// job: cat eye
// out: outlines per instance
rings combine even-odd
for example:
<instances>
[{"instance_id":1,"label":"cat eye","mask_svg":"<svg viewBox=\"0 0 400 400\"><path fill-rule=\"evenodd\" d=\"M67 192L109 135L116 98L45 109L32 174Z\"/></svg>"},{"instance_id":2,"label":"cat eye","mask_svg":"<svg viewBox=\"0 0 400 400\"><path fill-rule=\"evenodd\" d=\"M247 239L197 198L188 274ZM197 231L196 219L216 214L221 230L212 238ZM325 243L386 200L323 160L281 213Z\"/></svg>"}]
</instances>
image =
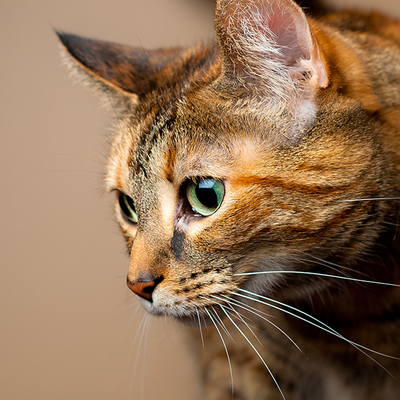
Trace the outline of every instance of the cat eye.
<instances>
[{"instance_id":1,"label":"cat eye","mask_svg":"<svg viewBox=\"0 0 400 400\"><path fill-rule=\"evenodd\" d=\"M193 181L189 181L186 188L186 196L188 201L194 212L203 216L209 216L216 212L220 206L224 197L225 191L224 185L222 181L210 178L203 179L200 179L197 183Z\"/></svg>"},{"instance_id":2,"label":"cat eye","mask_svg":"<svg viewBox=\"0 0 400 400\"><path fill-rule=\"evenodd\" d=\"M135 209L132 198L128 196L121 192L119 192L119 197L118 199L120 208L123 214L128 220L130 222L136 224L138 221L138 217L136 212Z\"/></svg>"}]
</instances>

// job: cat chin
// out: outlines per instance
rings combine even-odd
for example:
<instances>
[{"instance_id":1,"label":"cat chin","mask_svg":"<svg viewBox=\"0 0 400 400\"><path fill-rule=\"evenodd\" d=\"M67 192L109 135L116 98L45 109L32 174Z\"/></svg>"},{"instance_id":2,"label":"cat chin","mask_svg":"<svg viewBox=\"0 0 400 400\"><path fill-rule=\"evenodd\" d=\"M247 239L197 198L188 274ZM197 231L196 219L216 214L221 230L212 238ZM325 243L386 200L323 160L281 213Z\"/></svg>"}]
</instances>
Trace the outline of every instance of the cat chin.
<instances>
[{"instance_id":1,"label":"cat chin","mask_svg":"<svg viewBox=\"0 0 400 400\"><path fill-rule=\"evenodd\" d=\"M173 314L165 313L154 310L149 310L146 308L144 309L150 314L155 317L162 317L175 319L175 320L184 325L190 327L199 327L199 321L197 315L189 316L191 315L182 315L178 316ZM203 318L202 316L201 321L202 326L207 326L212 325L211 319L210 321L209 318Z\"/></svg>"},{"instance_id":2,"label":"cat chin","mask_svg":"<svg viewBox=\"0 0 400 400\"><path fill-rule=\"evenodd\" d=\"M138 299L141 305L145 311L153 316L157 317L161 317L172 318L182 323L187 326L199 326L198 317L197 315L181 315L183 314L178 315L172 312L166 312L164 308L163 310L153 306L153 304L143 299ZM209 325L210 323L207 318L202 317L202 325Z\"/></svg>"},{"instance_id":3,"label":"cat chin","mask_svg":"<svg viewBox=\"0 0 400 400\"><path fill-rule=\"evenodd\" d=\"M197 315L178 315L171 313L167 313L158 311L154 309L150 311L146 310L147 311L152 315L156 317L159 317L172 318L186 326L191 327L199 327L199 318ZM209 317L203 315L200 317L201 319L201 326L211 326L212 322Z\"/></svg>"}]
</instances>

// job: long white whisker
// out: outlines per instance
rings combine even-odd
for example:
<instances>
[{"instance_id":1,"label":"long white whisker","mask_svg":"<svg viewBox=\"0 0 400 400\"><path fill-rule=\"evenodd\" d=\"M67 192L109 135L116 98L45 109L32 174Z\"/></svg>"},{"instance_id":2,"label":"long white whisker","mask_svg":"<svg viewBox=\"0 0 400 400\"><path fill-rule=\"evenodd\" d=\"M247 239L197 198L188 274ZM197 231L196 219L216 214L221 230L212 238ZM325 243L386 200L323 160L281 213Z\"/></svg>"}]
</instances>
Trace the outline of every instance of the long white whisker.
<instances>
[{"instance_id":1,"label":"long white whisker","mask_svg":"<svg viewBox=\"0 0 400 400\"><path fill-rule=\"evenodd\" d=\"M260 303L276 309L310 324L339 338L345 341L354 347L367 357L373 361L383 369L389 374L393 376L390 372L372 357L363 350L365 350L381 356L397 360L399 360L399 358L382 353L361 345L350 340L345 337L326 324L319 320L315 317L301 310L278 301L243 289L237 289L239 290L248 293L253 296L259 297L288 308L305 316L317 322L315 323L311 321L273 304L268 303L256 298L243 295L237 292L236 295L249 299L249 300L256 301ZM230 292L234 295L236 293Z\"/></svg>"},{"instance_id":2,"label":"long white whisker","mask_svg":"<svg viewBox=\"0 0 400 400\"><path fill-rule=\"evenodd\" d=\"M244 319L242 315L230 304L230 302L232 299L227 296L221 295L222 296L227 298L227 300L220 298L216 297L218 296L210 295L210 297L213 297L228 304L229 307L235 314L249 330L253 335L260 345L263 346L263 344L259 339L252 329Z\"/></svg>"},{"instance_id":3,"label":"long white whisker","mask_svg":"<svg viewBox=\"0 0 400 400\"><path fill-rule=\"evenodd\" d=\"M209 317L213 324L221 340L227 356L230 373L231 378L232 390L232 396L233 398L234 390L234 384L232 367L230 358L228 350L224 339L216 323L211 314L208 310L207 308L204 308L205 311ZM213 311L215 312L214 308Z\"/></svg>"},{"instance_id":4,"label":"long white whisker","mask_svg":"<svg viewBox=\"0 0 400 400\"><path fill-rule=\"evenodd\" d=\"M127 308L136 307L130 315L128 326L130 326L135 320L135 318L140 309L141 311L142 309L140 305L139 302L134 302L131 304L127 305ZM116 316L115 316L114 319L118 317Z\"/></svg>"},{"instance_id":5,"label":"long white whisker","mask_svg":"<svg viewBox=\"0 0 400 400\"><path fill-rule=\"evenodd\" d=\"M233 298L235 297L230 297L226 295L222 294L220 295L233 303L241 306L244 307L244 306L248 308L249 310L253 310L255 312L261 317L262 315L267 318L274 318L276 317L272 315L258 309L248 304L246 304L237 299ZM225 302L227 301L225 300L224 300Z\"/></svg>"},{"instance_id":6,"label":"long white whisker","mask_svg":"<svg viewBox=\"0 0 400 400\"><path fill-rule=\"evenodd\" d=\"M213 307L213 310L216 316L216 319L218 323L222 328L229 338L234 342L235 342L229 331L226 327L222 320ZM198 297L208 301L209 300L210 300L209 298L202 296L200 296ZM216 301L212 301L217 305L219 305L220 304Z\"/></svg>"},{"instance_id":7,"label":"long white whisker","mask_svg":"<svg viewBox=\"0 0 400 400\"><path fill-rule=\"evenodd\" d=\"M242 291L249 294L271 302L271 303L275 303L299 313L316 322L316 323L311 321L273 304L268 303L256 298L243 295L244 294L237 293L235 294L250 300L259 302L273 308L286 313L312 325L337 337L344 340L350 344L372 352L378 355L385 356L389 358L398 359L397 357L390 356L373 350L351 341L343 336L328 325L324 323L315 317L301 310L281 302L274 299L270 298L239 288L238 290Z\"/></svg>"},{"instance_id":8,"label":"long white whisker","mask_svg":"<svg viewBox=\"0 0 400 400\"><path fill-rule=\"evenodd\" d=\"M130 388L130 393L134 392L133 391L134 379L136 377L137 369L141 352L143 339L150 316L146 313L147 314L144 314L140 323L134 339L131 348L131 354L132 352L135 344L139 336L139 338L138 349L136 355L132 376ZM143 386L142 385L141 390L143 390Z\"/></svg>"},{"instance_id":9,"label":"long white whisker","mask_svg":"<svg viewBox=\"0 0 400 400\"><path fill-rule=\"evenodd\" d=\"M147 347L149 335L148 334L149 329L151 320L149 316L146 320L143 331L144 332L143 349L143 353L142 351L143 356L142 369L142 376L145 376L146 369L147 351L148 347ZM144 383L143 385L144 381L142 378L141 387L141 398L143 399L145 398L144 393L145 388Z\"/></svg>"},{"instance_id":10,"label":"long white whisker","mask_svg":"<svg viewBox=\"0 0 400 400\"><path fill-rule=\"evenodd\" d=\"M218 323L224 331L229 338L234 342L236 341L234 339L231 335L229 331L226 327L223 321L219 315L213 307L214 314ZM219 303L215 303L218 304L219 306Z\"/></svg>"},{"instance_id":11,"label":"long white whisker","mask_svg":"<svg viewBox=\"0 0 400 400\"><path fill-rule=\"evenodd\" d=\"M398 284L382 282L362 279L348 277L315 272L305 271L287 271L258 271L234 274L234 276L246 276L264 274L295 274L312 275L316 276L332 278L337 279L352 281L360 283L374 284L379 285L396 287L400 287L400 285Z\"/></svg>"},{"instance_id":12,"label":"long white whisker","mask_svg":"<svg viewBox=\"0 0 400 400\"><path fill-rule=\"evenodd\" d=\"M143 313L141 321L138 327L130 350L130 354L132 355L133 349L136 342L138 338L139 334L142 335L144 327L145 323L146 325L147 320L149 317L148 313L144 314ZM140 338L139 342L142 340ZM139 348L140 348L140 344L139 343Z\"/></svg>"},{"instance_id":13,"label":"long white whisker","mask_svg":"<svg viewBox=\"0 0 400 400\"><path fill-rule=\"evenodd\" d=\"M260 318L264 320L274 327L284 335L304 356L304 353L294 340L281 328L277 325L271 321L269 319L262 316L260 311L254 308L249 305L242 303L239 301L235 299L231 299L228 297L230 300L234 301L237 306L242 308L256 315ZM227 296L222 295L222 296L227 297ZM257 340L259 339L256 336Z\"/></svg>"},{"instance_id":14,"label":"long white whisker","mask_svg":"<svg viewBox=\"0 0 400 400\"><path fill-rule=\"evenodd\" d=\"M272 373L272 372L264 360L261 355L250 340L247 337L239 327L233 320L230 316L229 314L221 304L220 306L221 308L227 317L236 328L239 332L252 348L259 358L267 370L269 374L274 382L281 395L284 400L286 400L286 399L276 379Z\"/></svg>"},{"instance_id":15,"label":"long white whisker","mask_svg":"<svg viewBox=\"0 0 400 400\"><path fill-rule=\"evenodd\" d=\"M204 349L205 346L204 343L204 339L203 335L201 322L200 315L198 309L198 307L196 307L196 309L198 320L200 333L202 345Z\"/></svg>"},{"instance_id":16,"label":"long white whisker","mask_svg":"<svg viewBox=\"0 0 400 400\"><path fill-rule=\"evenodd\" d=\"M127 308L136 307L136 308L134 312L135 313L131 315L134 316L136 313L138 309L142 309L138 306L140 306L140 304L137 300L136 302L134 302L131 304L127 306Z\"/></svg>"}]
</instances>

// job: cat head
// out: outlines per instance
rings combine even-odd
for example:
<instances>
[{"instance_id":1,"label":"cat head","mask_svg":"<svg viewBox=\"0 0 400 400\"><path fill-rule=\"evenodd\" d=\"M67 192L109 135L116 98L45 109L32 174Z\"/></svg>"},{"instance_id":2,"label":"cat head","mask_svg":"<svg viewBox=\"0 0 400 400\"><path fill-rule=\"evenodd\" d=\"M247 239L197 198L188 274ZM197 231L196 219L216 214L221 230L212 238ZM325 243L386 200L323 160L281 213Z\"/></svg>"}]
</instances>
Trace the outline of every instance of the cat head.
<instances>
[{"instance_id":1,"label":"cat head","mask_svg":"<svg viewBox=\"0 0 400 400\"><path fill-rule=\"evenodd\" d=\"M259 293L288 293L292 296L304 296L307 291L322 290L325 283L288 277L282 274L247 275L259 271L312 270L317 264L315 260L345 259L348 266L362 247L368 247L374 240L373 222L364 218L371 205L350 204L346 199L374 196L380 189L374 172L366 172L366 165L379 162L368 115L378 106L360 68L356 79L346 78L340 58L348 50L336 48L337 38L331 38L291 0L217 0L215 16L216 41L201 44L189 49L146 50L65 34L59 34L72 68L119 106L120 114L108 165L106 181L108 190L117 192L115 212L128 246L130 257L128 285L139 297L144 307L153 314L173 315L184 320L207 314L208 308L236 295L243 287ZM318 265L320 272L329 267L329 263Z\"/></svg>"}]
</instances>

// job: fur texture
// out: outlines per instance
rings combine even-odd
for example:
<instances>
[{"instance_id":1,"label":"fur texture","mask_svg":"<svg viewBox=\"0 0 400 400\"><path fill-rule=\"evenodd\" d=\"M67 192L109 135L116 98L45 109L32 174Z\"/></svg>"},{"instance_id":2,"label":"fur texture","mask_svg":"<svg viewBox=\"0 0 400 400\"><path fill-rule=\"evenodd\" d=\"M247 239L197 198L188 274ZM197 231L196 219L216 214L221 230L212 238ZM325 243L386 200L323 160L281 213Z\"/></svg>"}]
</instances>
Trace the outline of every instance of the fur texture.
<instances>
[{"instance_id":1,"label":"fur texture","mask_svg":"<svg viewBox=\"0 0 400 400\"><path fill-rule=\"evenodd\" d=\"M398 230L400 187L400 23L376 13L347 12L332 14L318 20L306 17L300 7L290 0L219 0L215 12L216 40L192 48L150 51L63 34L58 34L74 66L96 87L106 91L121 111L108 166L107 189L117 192L116 215L128 245L130 260L128 286L138 295L144 308L153 315L169 315L195 327L185 328L198 352L205 399L248 400L392 400L400 397L400 281L400 247ZM201 350L199 326L206 348Z\"/></svg>"}]
</instances>

